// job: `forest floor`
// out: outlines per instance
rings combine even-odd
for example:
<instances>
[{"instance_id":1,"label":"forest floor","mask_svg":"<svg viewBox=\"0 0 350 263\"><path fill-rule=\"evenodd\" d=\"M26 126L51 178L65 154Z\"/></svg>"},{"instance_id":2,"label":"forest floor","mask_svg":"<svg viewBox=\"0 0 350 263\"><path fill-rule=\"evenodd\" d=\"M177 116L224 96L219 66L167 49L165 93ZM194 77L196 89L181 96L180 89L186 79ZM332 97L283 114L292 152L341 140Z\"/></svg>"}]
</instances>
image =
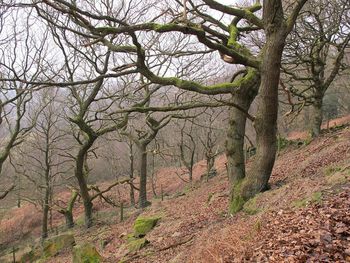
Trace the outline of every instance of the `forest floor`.
<instances>
[{"instance_id":1,"label":"forest floor","mask_svg":"<svg viewBox=\"0 0 350 263\"><path fill-rule=\"evenodd\" d=\"M125 235L132 232L133 223L141 211L132 208L126 209L126 220L120 224L118 210L96 204L96 224L87 231L81 224L81 206L77 207L76 216L78 225L73 230L77 244L87 241L95 245L100 254L105 258L105 262L135 262L170 262L174 263L191 262L199 263L232 262L350 262L350 126L324 133L314 141L303 143L292 143L280 151L270 181L270 190L259 194L245 205L244 210L233 217L227 213L229 189L224 156L218 157L215 165L219 175L206 182L199 179L206 169L203 161L197 164L193 184L188 184L178 178L180 171L173 168L162 169L157 175L157 190L159 194L160 184L167 195L163 201L158 197L151 199L153 205L142 211L142 215L156 215L161 217L157 225L146 237L150 244L135 253L125 253ZM21 226L23 238L40 233L40 218L29 205L22 208L10 210L0 221L0 242L10 244L15 235L15 229ZM70 252L60 254L48 261L54 263L72 262L72 256ZM62 218L57 217L54 224L62 223ZM121 189L117 194L124 195L128 191ZM251 159L247 165L249 170Z\"/></svg>"}]
</instances>

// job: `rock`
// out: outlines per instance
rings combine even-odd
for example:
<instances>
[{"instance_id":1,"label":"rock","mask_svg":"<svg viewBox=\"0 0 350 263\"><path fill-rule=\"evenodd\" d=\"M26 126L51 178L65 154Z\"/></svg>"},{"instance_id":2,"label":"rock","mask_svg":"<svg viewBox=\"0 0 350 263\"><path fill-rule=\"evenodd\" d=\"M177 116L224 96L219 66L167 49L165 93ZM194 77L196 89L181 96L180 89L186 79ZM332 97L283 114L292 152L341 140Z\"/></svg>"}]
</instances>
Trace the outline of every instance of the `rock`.
<instances>
[{"instance_id":1,"label":"rock","mask_svg":"<svg viewBox=\"0 0 350 263\"><path fill-rule=\"evenodd\" d=\"M133 229L134 229L134 234L133 232L134 237L138 238L143 237L154 228L161 217L157 216L151 217L145 217L139 216L135 221Z\"/></svg>"},{"instance_id":2,"label":"rock","mask_svg":"<svg viewBox=\"0 0 350 263\"><path fill-rule=\"evenodd\" d=\"M56 255L65 249L72 249L75 243L74 235L70 233L64 233L66 234L61 234L50 238L45 240L42 245L37 244L31 247L27 247L16 252L16 257L20 260L17 262L45 262L47 259ZM3 262L3 260L0 261Z\"/></svg>"},{"instance_id":3,"label":"rock","mask_svg":"<svg viewBox=\"0 0 350 263\"><path fill-rule=\"evenodd\" d=\"M64 233L66 234L61 234L50 238L44 241L43 244L43 256L44 258L48 258L57 255L60 251L64 249L68 248L72 249L75 244L75 240L73 234L69 233Z\"/></svg>"},{"instance_id":4,"label":"rock","mask_svg":"<svg viewBox=\"0 0 350 263\"><path fill-rule=\"evenodd\" d=\"M129 252L133 252L137 251L146 246L149 242L146 238L135 238L133 239L129 239L128 244L127 242L127 247Z\"/></svg>"},{"instance_id":5,"label":"rock","mask_svg":"<svg viewBox=\"0 0 350 263\"><path fill-rule=\"evenodd\" d=\"M97 263L102 262L103 258L102 257L97 251L95 247L89 243L83 243L83 244L75 246L73 249L73 263Z\"/></svg>"}]
</instances>

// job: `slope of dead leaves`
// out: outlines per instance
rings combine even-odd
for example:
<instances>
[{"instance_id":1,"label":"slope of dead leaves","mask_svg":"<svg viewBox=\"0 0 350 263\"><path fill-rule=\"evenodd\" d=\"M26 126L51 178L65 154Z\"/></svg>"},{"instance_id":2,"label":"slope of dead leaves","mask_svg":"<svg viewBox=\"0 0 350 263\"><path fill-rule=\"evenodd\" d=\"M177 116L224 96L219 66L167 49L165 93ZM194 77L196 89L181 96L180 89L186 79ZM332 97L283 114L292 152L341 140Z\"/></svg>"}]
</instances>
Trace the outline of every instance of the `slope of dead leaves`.
<instances>
[{"instance_id":1,"label":"slope of dead leaves","mask_svg":"<svg viewBox=\"0 0 350 263\"><path fill-rule=\"evenodd\" d=\"M265 219L265 221L259 233L260 237L256 239L256 244L251 256L245 259L250 262L350 262L350 186L348 185L342 189L341 193L329 196L320 204L314 204L306 208L298 210L276 211L270 213Z\"/></svg>"},{"instance_id":2,"label":"slope of dead leaves","mask_svg":"<svg viewBox=\"0 0 350 263\"><path fill-rule=\"evenodd\" d=\"M142 211L144 215L161 215L162 217L157 227L146 236L150 244L136 253L126 255L121 246L126 242L122 236L132 231L132 224L141 211L134 210L128 211L129 218L124 223L118 223L118 216L112 217L109 224L98 223L90 229L75 228L77 242L88 241L94 243L107 262L118 262L122 257L127 262L169 262L176 263L189 262L193 263L238 262L349 262L350 242L349 232L350 220L350 179L350 131L349 127L322 136L305 146L292 146L279 154L271 179L271 190L259 194L254 201L255 215L249 215L244 212L232 217L226 213L228 205L228 182L225 170L225 156L217 157L216 164L219 175L208 182L200 182L200 177L205 171L204 162L197 163L195 177L196 182L190 186L178 178L179 171L174 168L164 169L158 172L157 191L161 185L168 195L163 202L158 198L152 200L152 206ZM53 258L50 262L71 262L71 255L66 253ZM102 240L107 245L102 249L100 245ZM315 200L311 197L316 193L320 196ZM105 208L99 208L102 214Z\"/></svg>"},{"instance_id":3,"label":"slope of dead leaves","mask_svg":"<svg viewBox=\"0 0 350 263\"><path fill-rule=\"evenodd\" d=\"M349 183L350 129L346 129L325 135L306 146L296 147L281 153L276 163L271 180L271 190L258 195L256 199L257 215L248 215L243 212L233 217L228 216L226 212L227 207L228 185L224 169L225 157L219 157L216 163L217 169L221 171L221 175L188 191L185 195L163 201L155 200L151 208L146 210L144 214L163 214L160 224L147 236L151 244L134 255L129 255L129 262L261 262L346 262L349 243L348 233L349 221L349 187L339 187ZM110 236L111 242L104 251L108 262L115 262L121 258L117 248L125 241L118 237L121 233L130 231L134 217L124 229L116 228ZM315 193L321 193L323 200L316 204L309 198ZM305 199L305 207L298 209L292 203ZM337 195L332 194L337 191L341 192ZM328 168L331 174L325 173ZM331 239L331 244L327 243Z\"/></svg>"}]
</instances>

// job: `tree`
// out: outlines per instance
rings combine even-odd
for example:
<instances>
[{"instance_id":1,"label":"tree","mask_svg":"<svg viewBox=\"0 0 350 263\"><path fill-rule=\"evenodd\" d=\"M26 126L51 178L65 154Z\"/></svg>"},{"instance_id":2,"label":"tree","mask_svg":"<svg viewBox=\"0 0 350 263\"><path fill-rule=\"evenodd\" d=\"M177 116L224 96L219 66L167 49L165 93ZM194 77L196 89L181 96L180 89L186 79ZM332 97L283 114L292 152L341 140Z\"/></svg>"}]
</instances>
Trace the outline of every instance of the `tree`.
<instances>
[{"instance_id":1,"label":"tree","mask_svg":"<svg viewBox=\"0 0 350 263\"><path fill-rule=\"evenodd\" d=\"M139 195L139 207L144 208L151 204L147 199L147 158L148 154L147 147L155 138L160 129L166 126L170 121L171 117L167 116L163 117L158 120L151 116L148 112L145 117L145 122L147 126L148 130L136 130L138 135L133 134L130 132L123 131L122 133L130 138L135 144L138 148L140 156L139 159L140 185L139 190L140 188Z\"/></svg>"},{"instance_id":2,"label":"tree","mask_svg":"<svg viewBox=\"0 0 350 263\"><path fill-rule=\"evenodd\" d=\"M323 118L324 104L324 99L326 92L340 73L345 67L343 59L350 40L348 11L350 6L348 1L311 1L307 4L304 12L300 15L295 27L288 40L285 57L283 64L284 79L282 84L286 86L296 97L302 101L302 105L311 105L312 109L309 128L309 133L312 138L317 137L320 133Z\"/></svg>"},{"instance_id":3,"label":"tree","mask_svg":"<svg viewBox=\"0 0 350 263\"><path fill-rule=\"evenodd\" d=\"M192 122L188 132L185 130L186 126L186 120L180 130L181 138L179 143L180 155L180 159L182 164L184 165L188 172L189 182L191 182L192 184L193 178L193 169L195 162L195 158L194 160L196 149L196 143L194 137L192 133L194 124ZM185 139L188 138L187 140Z\"/></svg>"},{"instance_id":4,"label":"tree","mask_svg":"<svg viewBox=\"0 0 350 263\"><path fill-rule=\"evenodd\" d=\"M299 12L307 0L299 0L293 5L287 5L287 10L283 10L282 0L264 0L261 6L258 0L253 6L244 8L237 8L224 5L212 0L203 0L198 6L190 1L185 1L185 16L170 16L171 12L163 12L145 21L144 17L133 21L124 16L112 16L103 11L96 12L96 8L89 2L83 6L59 0L54 2L46 1L36 6L41 10L49 8L58 12L63 16L69 16L80 29L80 34L89 39L89 43L106 45L113 53L132 53L136 60L129 64L135 68L150 81L162 85L172 85L181 89L213 95L226 93L234 95L233 104L241 111L232 113L239 116L230 122L230 139L242 137L233 135L239 128L239 134L244 134L243 124L246 120L247 112L242 106L249 109L251 97L255 98L257 83L260 79L258 115L254 119L257 136L257 154L251 172L245 175L243 145L244 138L240 139L235 142L228 141L229 148L228 153L228 169L231 186L230 205L230 212L234 213L241 209L244 203L257 193L267 188L272 169L274 164L276 151L276 125L278 110L278 90L282 52L284 47L286 38L292 29ZM232 82L207 85L192 81L175 77L163 77L155 74L146 62L148 54L147 46L142 42L142 37L148 32L155 32L160 34L173 33L181 33L190 36L209 49L219 51L223 60L232 64L238 64L247 67L245 75ZM249 50L249 46L241 40L243 35L250 35L256 31L261 31L264 35L264 43L258 52L255 46ZM127 35L129 39L121 44L115 41L108 40L107 36ZM228 23L211 15L205 8L222 13L225 18L229 16ZM239 150L235 151L230 143L239 145ZM254 14L262 8L262 18ZM158 10L168 10L173 7L166 4L167 8ZM176 7L172 13L177 14Z\"/></svg>"},{"instance_id":5,"label":"tree","mask_svg":"<svg viewBox=\"0 0 350 263\"><path fill-rule=\"evenodd\" d=\"M37 37L31 30L33 26L31 13L24 13L17 9L12 0L9 3L0 5L0 101L0 127L2 134L3 141L0 148L0 177L3 166L9 157L12 150L23 142L26 136L34 126L37 116L40 111L30 109L31 104L33 97L33 92L38 88L30 82L39 80L41 74L45 71L44 67L50 64L48 57L44 59L47 54L46 43L45 39L47 35L47 31L40 29L40 33ZM6 197L16 186L11 184L0 196L0 200ZM22 17L21 23L17 23L18 17ZM22 78L27 80L23 82L19 80ZM27 121L28 116L31 120Z\"/></svg>"}]
</instances>

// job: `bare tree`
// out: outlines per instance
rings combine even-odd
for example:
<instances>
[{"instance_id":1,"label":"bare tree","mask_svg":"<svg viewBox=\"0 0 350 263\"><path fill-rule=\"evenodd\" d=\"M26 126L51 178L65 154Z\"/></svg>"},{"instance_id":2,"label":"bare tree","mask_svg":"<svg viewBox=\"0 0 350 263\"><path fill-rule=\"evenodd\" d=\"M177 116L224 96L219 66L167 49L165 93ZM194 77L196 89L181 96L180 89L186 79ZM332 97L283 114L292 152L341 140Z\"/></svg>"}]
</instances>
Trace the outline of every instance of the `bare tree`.
<instances>
[{"instance_id":1,"label":"bare tree","mask_svg":"<svg viewBox=\"0 0 350 263\"><path fill-rule=\"evenodd\" d=\"M57 95L58 91L52 89L40 92L37 97L38 101L35 103L39 104L40 114L33 121L35 125L30 134L24 143L23 147L20 148L16 154L18 160L15 165L22 170L19 174L24 176L30 184L31 183L38 193L37 200L41 207L42 211L42 231L41 236L43 240L48 237L48 225L49 213L53 205L53 197L54 189L58 176L64 174L69 171L69 167L65 166L65 163L71 161L60 157L60 152L64 151L64 138L66 135L59 127L64 125L58 104L53 100ZM32 191L27 200L35 198Z\"/></svg>"},{"instance_id":2,"label":"bare tree","mask_svg":"<svg viewBox=\"0 0 350 263\"><path fill-rule=\"evenodd\" d=\"M194 160L196 149L196 142L192 133L194 124L192 122L188 131L185 130L186 126L186 120L180 130L180 132L181 138L179 143L180 157L181 163L184 165L188 172L188 176L189 182L193 182L193 170L195 162L195 158Z\"/></svg>"},{"instance_id":3,"label":"bare tree","mask_svg":"<svg viewBox=\"0 0 350 263\"><path fill-rule=\"evenodd\" d=\"M185 90L214 95L223 93L234 94L235 100L241 100L233 103L242 111L232 114L240 116L240 121L231 120L233 125L230 129L230 138L241 137L233 135L238 129L240 134L244 134L244 130L247 113L244 107L249 108L252 98L256 93L255 84L260 80L258 113L254 120L257 133L257 154L250 173L245 174L243 150L234 151L233 147L229 147L229 176L231 185L230 212L234 213L241 209L244 203L257 193L267 188L268 183L275 160L276 148L276 126L278 111L278 90L281 59L286 38L292 29L299 12L307 0L300 0L286 6L285 11L281 0L264 0L262 6L258 0L252 7L238 8L221 4L213 0L204 0L197 5L189 1L190 5L186 5L187 17L185 22L178 21L176 8L171 12L158 13L152 18L142 16L133 20L121 15L125 10L112 16L102 10L97 10L88 0L84 7L61 1L46 1L37 5L38 9L43 10L47 9L58 12L63 16L69 16L81 30L74 31L84 36L92 44L103 44L115 53L123 53L128 52L134 54L135 58L129 66L134 66L151 82L163 85L172 85ZM207 48L219 51L223 60L229 63L242 65L248 67L246 75L230 83L224 83L208 85L175 77L163 77L156 74L146 63L148 55L147 48L141 38L149 31L164 34L174 32L189 35ZM249 35L259 30L264 36L264 43L261 47L257 46L250 49L242 40L242 35ZM124 35L128 36L128 40L122 44L113 40L108 40L107 36ZM222 13L224 18L229 17L228 22L211 15L206 9ZM243 142L231 142L243 148ZM165 4L167 8L159 8L159 10L169 10L170 5ZM253 14L262 9L261 16ZM141 30L144 34L135 34ZM153 2L151 6L157 5Z\"/></svg>"},{"instance_id":4,"label":"bare tree","mask_svg":"<svg viewBox=\"0 0 350 263\"><path fill-rule=\"evenodd\" d=\"M304 12L300 15L295 27L290 36L287 43L285 58L283 62L283 81L281 84L301 101L292 105L297 112L303 105L311 105L312 111L309 128L311 137L317 137L320 133L323 116L323 102L325 94L342 70L346 68L344 57L346 50L349 46L350 37L349 28L349 10L350 6L348 1L309 1Z\"/></svg>"}]
</instances>

